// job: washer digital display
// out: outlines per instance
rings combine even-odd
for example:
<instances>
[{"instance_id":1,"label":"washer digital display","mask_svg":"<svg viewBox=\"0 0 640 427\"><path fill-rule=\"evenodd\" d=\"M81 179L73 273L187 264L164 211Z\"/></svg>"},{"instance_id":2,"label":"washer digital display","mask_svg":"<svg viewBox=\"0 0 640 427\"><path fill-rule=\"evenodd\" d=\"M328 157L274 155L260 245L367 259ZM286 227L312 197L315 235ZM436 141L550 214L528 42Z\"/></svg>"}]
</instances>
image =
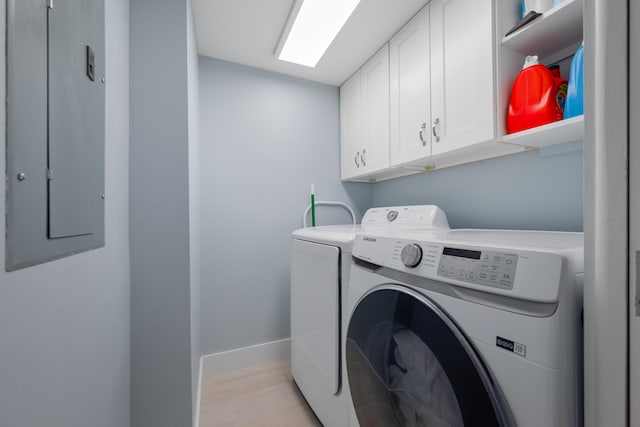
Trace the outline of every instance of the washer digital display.
<instances>
[{"instance_id":1,"label":"washer digital display","mask_svg":"<svg viewBox=\"0 0 640 427\"><path fill-rule=\"evenodd\" d=\"M443 255L473 259L479 260L481 256L481 251L468 250L448 247L443 248Z\"/></svg>"},{"instance_id":2,"label":"washer digital display","mask_svg":"<svg viewBox=\"0 0 640 427\"><path fill-rule=\"evenodd\" d=\"M490 251L481 251L450 247L444 247L438 267L438 276L450 278L476 284L490 286L505 289L512 289L514 282L518 258L516 254L503 253Z\"/></svg>"}]
</instances>

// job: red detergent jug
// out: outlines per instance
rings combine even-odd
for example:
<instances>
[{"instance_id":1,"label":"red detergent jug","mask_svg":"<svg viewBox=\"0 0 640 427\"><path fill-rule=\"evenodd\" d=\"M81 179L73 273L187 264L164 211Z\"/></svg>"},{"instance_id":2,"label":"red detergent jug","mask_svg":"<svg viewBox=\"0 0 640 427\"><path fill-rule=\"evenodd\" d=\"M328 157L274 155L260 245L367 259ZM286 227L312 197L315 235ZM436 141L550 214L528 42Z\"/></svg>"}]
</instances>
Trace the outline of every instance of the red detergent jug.
<instances>
[{"instance_id":1,"label":"red detergent jug","mask_svg":"<svg viewBox=\"0 0 640 427\"><path fill-rule=\"evenodd\" d=\"M563 78L560 73L560 68L557 64L549 67L550 72L551 71L554 78L554 87L553 92L555 95L556 109L562 113L556 120L562 120L564 115L566 98L567 98L568 88L568 80Z\"/></svg>"},{"instance_id":2,"label":"red detergent jug","mask_svg":"<svg viewBox=\"0 0 640 427\"><path fill-rule=\"evenodd\" d=\"M557 88L558 84L550 70L543 65L539 64L537 56L527 56L523 68L516 78L513 85L509 105L507 117L507 132L512 133L536 127L562 119L563 113L556 101Z\"/></svg>"}]
</instances>

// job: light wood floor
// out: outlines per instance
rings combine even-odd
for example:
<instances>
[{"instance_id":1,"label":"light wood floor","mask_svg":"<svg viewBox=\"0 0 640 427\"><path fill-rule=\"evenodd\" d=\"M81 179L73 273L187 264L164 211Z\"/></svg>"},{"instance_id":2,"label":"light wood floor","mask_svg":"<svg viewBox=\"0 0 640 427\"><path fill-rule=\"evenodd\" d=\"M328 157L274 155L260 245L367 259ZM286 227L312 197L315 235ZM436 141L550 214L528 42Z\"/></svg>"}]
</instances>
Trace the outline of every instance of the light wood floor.
<instances>
[{"instance_id":1,"label":"light wood floor","mask_svg":"<svg viewBox=\"0 0 640 427\"><path fill-rule=\"evenodd\" d=\"M289 364L283 362L259 366L203 380L201 402L200 427L321 427L321 424L308 406L291 378Z\"/></svg>"}]
</instances>

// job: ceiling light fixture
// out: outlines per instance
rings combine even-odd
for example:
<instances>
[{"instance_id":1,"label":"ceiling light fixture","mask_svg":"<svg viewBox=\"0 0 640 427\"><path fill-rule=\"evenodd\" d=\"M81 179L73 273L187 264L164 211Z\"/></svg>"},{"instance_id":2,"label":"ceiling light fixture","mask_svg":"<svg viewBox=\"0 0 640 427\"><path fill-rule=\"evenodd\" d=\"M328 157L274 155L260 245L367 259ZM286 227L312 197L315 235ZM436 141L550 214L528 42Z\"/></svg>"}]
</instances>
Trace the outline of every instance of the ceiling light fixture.
<instances>
[{"instance_id":1,"label":"ceiling light fixture","mask_svg":"<svg viewBox=\"0 0 640 427\"><path fill-rule=\"evenodd\" d=\"M276 50L276 57L280 60L296 63L309 67L315 67L320 59L360 2L360 0L296 0L289 16L278 46Z\"/></svg>"}]
</instances>

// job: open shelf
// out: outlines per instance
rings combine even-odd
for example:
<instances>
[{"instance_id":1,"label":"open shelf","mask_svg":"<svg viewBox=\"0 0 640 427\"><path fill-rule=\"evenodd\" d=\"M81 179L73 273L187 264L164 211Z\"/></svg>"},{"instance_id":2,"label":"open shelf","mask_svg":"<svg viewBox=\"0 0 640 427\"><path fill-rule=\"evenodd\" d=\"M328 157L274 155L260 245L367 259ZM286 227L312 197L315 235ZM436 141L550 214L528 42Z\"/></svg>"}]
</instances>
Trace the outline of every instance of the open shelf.
<instances>
[{"instance_id":1,"label":"open shelf","mask_svg":"<svg viewBox=\"0 0 640 427\"><path fill-rule=\"evenodd\" d=\"M542 58L582 41L583 37L583 0L565 0L527 25L506 37L502 41L502 45L525 55L537 55Z\"/></svg>"},{"instance_id":2,"label":"open shelf","mask_svg":"<svg viewBox=\"0 0 640 427\"><path fill-rule=\"evenodd\" d=\"M500 140L501 142L523 146L527 147L540 148L552 145L581 140L584 138L584 116L583 115L559 121L558 121L534 128L512 134L503 136Z\"/></svg>"}]
</instances>

